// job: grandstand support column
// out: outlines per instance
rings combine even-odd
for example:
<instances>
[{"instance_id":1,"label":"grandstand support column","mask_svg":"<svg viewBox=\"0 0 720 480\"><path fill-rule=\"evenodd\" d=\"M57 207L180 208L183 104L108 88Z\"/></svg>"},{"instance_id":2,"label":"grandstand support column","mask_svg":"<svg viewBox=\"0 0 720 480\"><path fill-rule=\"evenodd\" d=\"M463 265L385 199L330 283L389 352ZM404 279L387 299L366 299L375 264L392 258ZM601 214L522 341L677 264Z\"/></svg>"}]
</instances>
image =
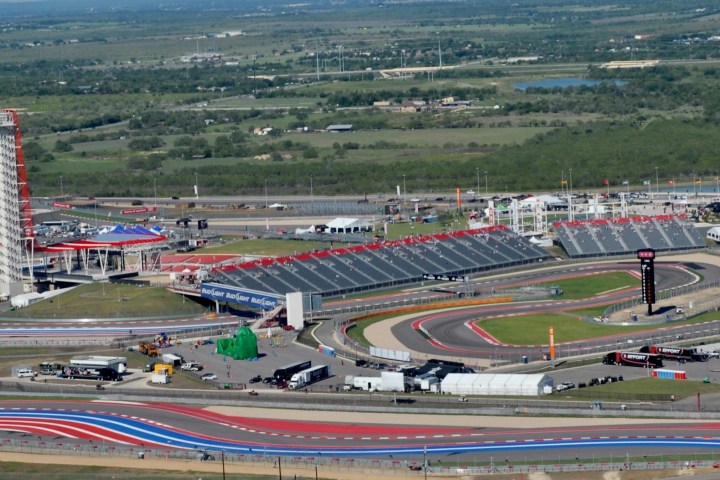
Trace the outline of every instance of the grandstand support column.
<instances>
[{"instance_id":1,"label":"grandstand support column","mask_svg":"<svg viewBox=\"0 0 720 480\"><path fill-rule=\"evenodd\" d=\"M522 234L522 227L520 224L519 208L519 204L517 198L513 198L511 204L511 229L514 233L518 234Z\"/></svg>"}]
</instances>

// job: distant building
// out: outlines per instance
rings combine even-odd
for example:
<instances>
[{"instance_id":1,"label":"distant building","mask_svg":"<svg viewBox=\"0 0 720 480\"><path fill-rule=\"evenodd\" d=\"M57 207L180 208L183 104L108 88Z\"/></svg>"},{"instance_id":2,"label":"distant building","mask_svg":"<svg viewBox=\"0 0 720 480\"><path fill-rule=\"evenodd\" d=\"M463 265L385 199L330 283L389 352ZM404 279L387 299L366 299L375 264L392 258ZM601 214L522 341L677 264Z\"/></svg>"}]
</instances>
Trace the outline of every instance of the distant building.
<instances>
[{"instance_id":1,"label":"distant building","mask_svg":"<svg viewBox=\"0 0 720 480\"><path fill-rule=\"evenodd\" d=\"M348 132L352 130L352 124L339 124L335 125L330 125L326 127L326 131L331 132Z\"/></svg>"}]
</instances>

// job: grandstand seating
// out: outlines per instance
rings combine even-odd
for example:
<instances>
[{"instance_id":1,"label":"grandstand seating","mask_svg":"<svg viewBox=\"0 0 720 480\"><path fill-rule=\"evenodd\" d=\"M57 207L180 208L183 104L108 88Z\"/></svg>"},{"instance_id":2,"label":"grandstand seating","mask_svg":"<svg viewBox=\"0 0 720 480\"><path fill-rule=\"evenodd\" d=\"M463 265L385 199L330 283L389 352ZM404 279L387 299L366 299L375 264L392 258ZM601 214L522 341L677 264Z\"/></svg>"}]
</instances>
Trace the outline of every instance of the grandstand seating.
<instances>
[{"instance_id":1,"label":"grandstand seating","mask_svg":"<svg viewBox=\"0 0 720 480\"><path fill-rule=\"evenodd\" d=\"M423 236L414 236L399 240L301 254L278 258L265 258L255 261L217 267L210 274L212 280L229 285L279 294L299 291L330 296L423 281L423 275L466 275L492 269L541 261L549 257L547 252L509 231L503 225L486 228Z\"/></svg>"},{"instance_id":2,"label":"grandstand seating","mask_svg":"<svg viewBox=\"0 0 720 480\"><path fill-rule=\"evenodd\" d=\"M700 249L705 247L704 240L696 228L681 215L660 215L656 216L636 216L625 218L584 220L586 221L557 222L553 224L560 243L570 257L587 257L630 254L640 249L652 248L657 251L676 251Z\"/></svg>"}]
</instances>

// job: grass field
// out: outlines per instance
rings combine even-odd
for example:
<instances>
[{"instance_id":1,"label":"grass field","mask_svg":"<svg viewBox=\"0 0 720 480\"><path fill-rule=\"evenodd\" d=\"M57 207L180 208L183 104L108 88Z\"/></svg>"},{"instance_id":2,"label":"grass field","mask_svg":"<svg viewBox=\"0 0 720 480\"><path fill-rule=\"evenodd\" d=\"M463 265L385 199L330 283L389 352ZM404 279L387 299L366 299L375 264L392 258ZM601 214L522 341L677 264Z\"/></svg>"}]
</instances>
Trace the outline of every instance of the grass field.
<instances>
[{"instance_id":1,"label":"grass field","mask_svg":"<svg viewBox=\"0 0 720 480\"><path fill-rule=\"evenodd\" d=\"M5 318L118 318L175 315L201 315L205 310L201 306L161 287L134 286L117 284L98 283L79 286L65 293L18 310L4 313Z\"/></svg>"},{"instance_id":2,"label":"grass field","mask_svg":"<svg viewBox=\"0 0 720 480\"><path fill-rule=\"evenodd\" d=\"M225 479L230 480L275 480L277 476L228 473L224 475L189 470L185 471L176 471L129 468L123 469L105 467L74 465L31 464L15 462L3 462L0 468L0 475L4 478L13 478L19 480L25 479L64 480L102 480L106 479L123 480L196 480L200 479L211 480ZM312 478L308 476L299 478Z\"/></svg>"},{"instance_id":3,"label":"grass field","mask_svg":"<svg viewBox=\"0 0 720 480\"><path fill-rule=\"evenodd\" d=\"M587 392L592 392L592 396L602 399L605 393L610 400L614 395L621 394L630 396L633 395L648 395L669 396L674 395L677 400L699 394L711 394L720 392L720 384L704 383L701 381L675 381L649 377L651 378L642 378L630 381L608 383L610 384L599 385L586 389L570 390L563 392L563 396L573 398L573 397L584 398L587 396Z\"/></svg>"},{"instance_id":4,"label":"grass field","mask_svg":"<svg viewBox=\"0 0 720 480\"><path fill-rule=\"evenodd\" d=\"M639 280L635 277L625 272L611 272L584 276L580 278L575 278L550 282L541 285L546 285L559 286L563 291L562 300L571 300L588 298L594 296L604 293L635 287L639 288Z\"/></svg>"}]
</instances>

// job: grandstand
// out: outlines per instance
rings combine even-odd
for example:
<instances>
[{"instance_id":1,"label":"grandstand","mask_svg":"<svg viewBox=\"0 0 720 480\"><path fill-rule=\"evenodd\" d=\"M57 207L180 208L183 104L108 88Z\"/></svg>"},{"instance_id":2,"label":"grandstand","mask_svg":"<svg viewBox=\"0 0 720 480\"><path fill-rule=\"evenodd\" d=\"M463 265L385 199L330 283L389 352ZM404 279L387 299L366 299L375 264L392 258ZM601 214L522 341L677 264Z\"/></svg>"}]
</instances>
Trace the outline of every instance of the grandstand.
<instances>
[{"instance_id":1,"label":"grandstand","mask_svg":"<svg viewBox=\"0 0 720 480\"><path fill-rule=\"evenodd\" d=\"M575 258L620 255L635 253L637 250L650 248L659 252L668 251L681 251L705 248L705 242L697 229L682 215L658 215L656 216L637 216L609 219L596 219L581 221L555 222L553 225L559 241L569 256Z\"/></svg>"},{"instance_id":2,"label":"grandstand","mask_svg":"<svg viewBox=\"0 0 720 480\"><path fill-rule=\"evenodd\" d=\"M369 290L423 281L423 275L437 275L460 276L517 265L534 263L549 258L548 253L501 225L479 229L412 237L395 241L388 241L337 249L312 252L277 258L265 258L255 261L217 267L210 272L211 281L233 286L280 294L299 291L329 296Z\"/></svg>"}]
</instances>

